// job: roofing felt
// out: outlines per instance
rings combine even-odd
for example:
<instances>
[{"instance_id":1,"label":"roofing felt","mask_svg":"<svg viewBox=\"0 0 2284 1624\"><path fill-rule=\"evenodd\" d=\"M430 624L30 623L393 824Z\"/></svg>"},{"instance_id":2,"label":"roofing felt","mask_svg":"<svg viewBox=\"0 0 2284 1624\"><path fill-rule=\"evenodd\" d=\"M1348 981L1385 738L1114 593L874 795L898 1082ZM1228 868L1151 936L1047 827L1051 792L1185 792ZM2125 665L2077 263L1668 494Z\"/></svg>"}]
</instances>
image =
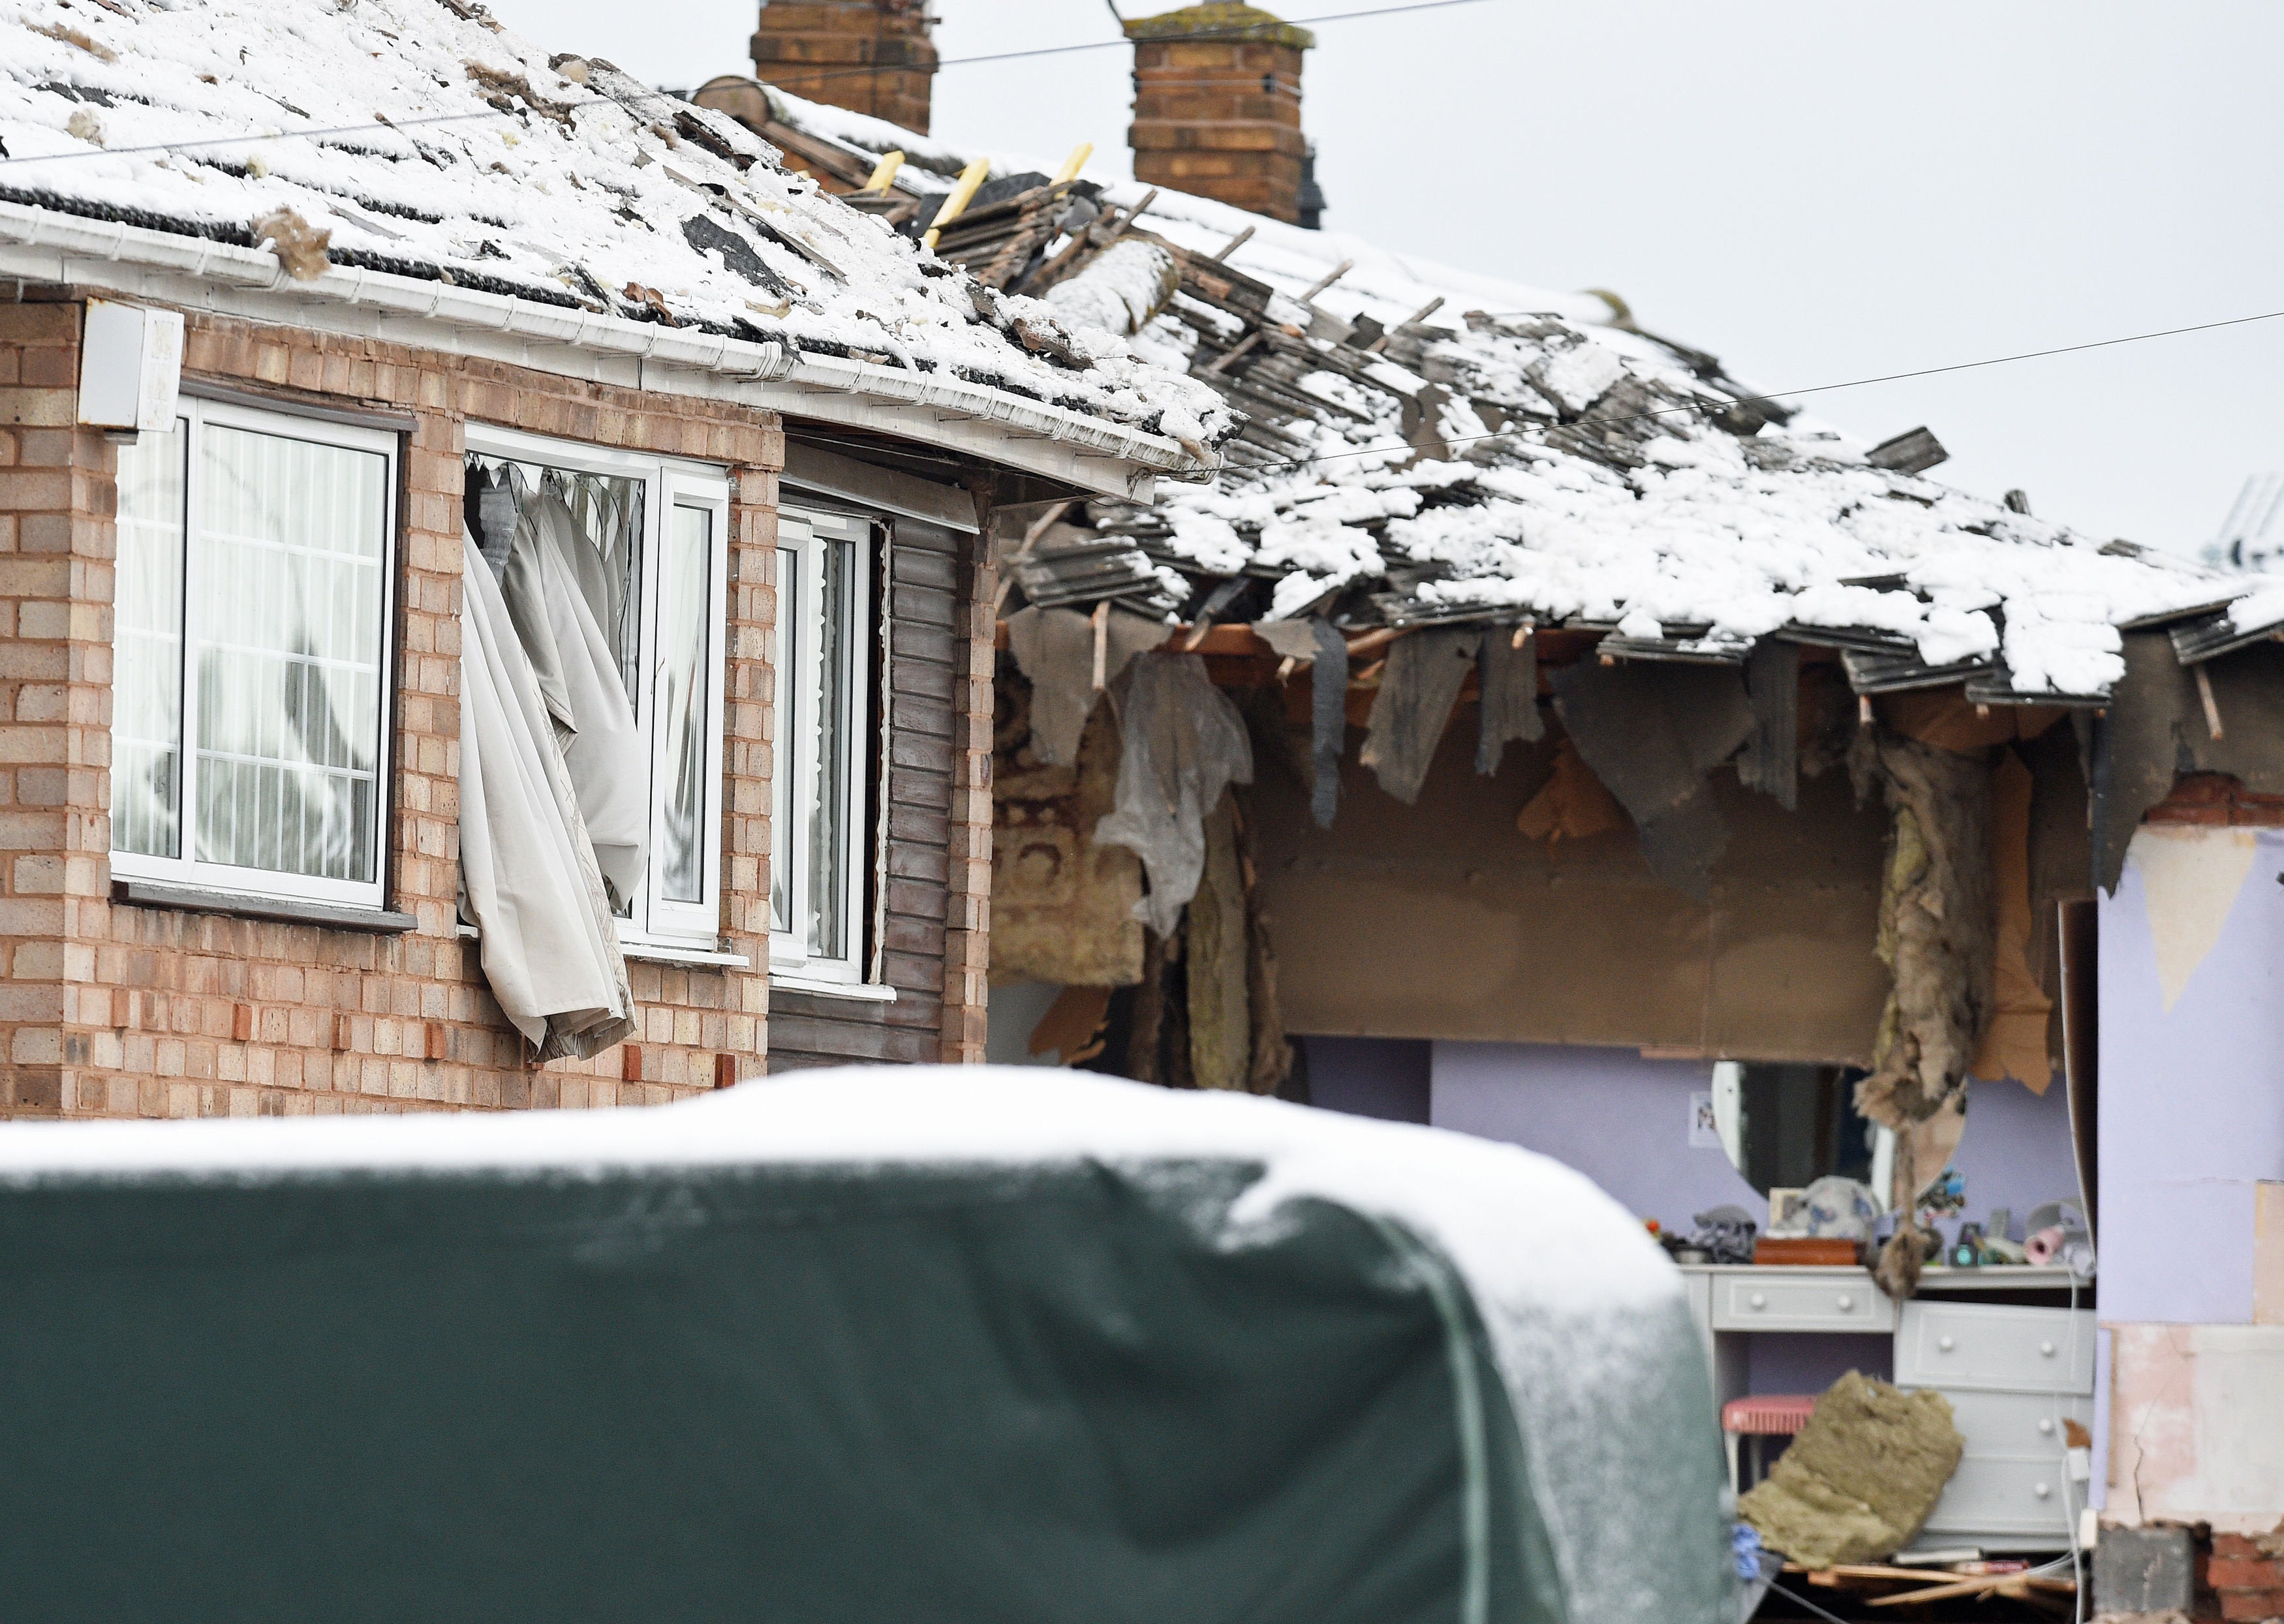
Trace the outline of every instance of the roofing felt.
<instances>
[{"instance_id":1,"label":"roofing felt","mask_svg":"<svg viewBox=\"0 0 2284 1624\"><path fill-rule=\"evenodd\" d=\"M1231 577L1266 581L1224 620L1326 613L1345 628L1474 619L1591 628L1616 634L1605 648L1645 656L1735 659L1772 634L1854 649L1866 686L1970 681L1978 698L2100 698L2122 675L2121 629L2171 621L2197 628L2199 650L2233 647L2284 622L2284 592L2124 542L2076 530L1923 477L1942 450L1925 434L1878 447L1756 393L1709 354L1639 331L1622 302L1597 293L1561 293L1427 261L1341 231L1304 230L1195 196L1121 182L1102 188L1103 205L1147 210L1119 238L1167 244L1191 267L1180 292L1132 341L1138 354L1209 383L1247 418L1216 484L1163 490L1152 508L1095 504L1094 527L1138 540L1162 573L1152 608L1194 615ZM845 132L846 114L781 98L787 121ZM1235 297L1219 298L1193 272L1208 263L1234 272ZM1067 317L1125 303L1057 293ZM1008 156L1001 173L1044 167Z\"/></svg>"},{"instance_id":2,"label":"roofing felt","mask_svg":"<svg viewBox=\"0 0 2284 1624\"><path fill-rule=\"evenodd\" d=\"M1228 425L1209 391L1134 361L1122 345L1063 334L1048 312L993 294L780 165L777 151L731 120L649 89L603 62L545 54L458 0L0 0L0 204L254 248L282 208L326 237L325 263L502 294L521 301L950 377L1146 432L1207 442ZM1028 313L1034 347L1014 334Z\"/></svg>"}]
</instances>

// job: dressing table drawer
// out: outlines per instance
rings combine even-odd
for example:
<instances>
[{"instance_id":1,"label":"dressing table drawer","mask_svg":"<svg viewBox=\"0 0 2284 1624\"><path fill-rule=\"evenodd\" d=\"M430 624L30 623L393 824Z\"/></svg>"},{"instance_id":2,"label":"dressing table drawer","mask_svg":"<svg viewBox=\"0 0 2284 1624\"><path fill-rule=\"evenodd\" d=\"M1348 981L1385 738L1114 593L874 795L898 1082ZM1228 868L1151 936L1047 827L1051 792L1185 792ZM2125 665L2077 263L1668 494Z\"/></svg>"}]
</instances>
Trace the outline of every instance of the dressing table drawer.
<instances>
[{"instance_id":1,"label":"dressing table drawer","mask_svg":"<svg viewBox=\"0 0 2284 1624\"><path fill-rule=\"evenodd\" d=\"M1964 1440L1967 1456L2059 1459L2067 1447L2067 1422L2074 1421L2091 1431L2093 1406L2091 1397L2055 1393L2012 1393L1952 1390L1944 1394L1952 1408L1954 1425Z\"/></svg>"},{"instance_id":2,"label":"dressing table drawer","mask_svg":"<svg viewBox=\"0 0 2284 1624\"><path fill-rule=\"evenodd\" d=\"M2084 1494L2083 1487L2067 1480L2065 1461L2059 1452L2050 1459L1980 1457L1971 1455L1964 1457L1921 1530L1921 1539L1931 1534L2023 1536L2049 1535L2064 1542L2069 1538L2073 1509Z\"/></svg>"},{"instance_id":3,"label":"dressing table drawer","mask_svg":"<svg viewBox=\"0 0 2284 1624\"><path fill-rule=\"evenodd\" d=\"M2092 1312L1917 1300L1905 1305L1896 1351L1895 1380L1901 1386L2092 1394L2096 1331Z\"/></svg>"},{"instance_id":4,"label":"dressing table drawer","mask_svg":"<svg viewBox=\"0 0 2284 1624\"><path fill-rule=\"evenodd\" d=\"M1755 1268L1722 1272L1714 1278L1711 1310L1713 1328L1717 1331L1791 1331L1889 1333L1895 1325L1894 1305L1873 1283L1868 1272L1851 1270L1796 1270Z\"/></svg>"}]
</instances>

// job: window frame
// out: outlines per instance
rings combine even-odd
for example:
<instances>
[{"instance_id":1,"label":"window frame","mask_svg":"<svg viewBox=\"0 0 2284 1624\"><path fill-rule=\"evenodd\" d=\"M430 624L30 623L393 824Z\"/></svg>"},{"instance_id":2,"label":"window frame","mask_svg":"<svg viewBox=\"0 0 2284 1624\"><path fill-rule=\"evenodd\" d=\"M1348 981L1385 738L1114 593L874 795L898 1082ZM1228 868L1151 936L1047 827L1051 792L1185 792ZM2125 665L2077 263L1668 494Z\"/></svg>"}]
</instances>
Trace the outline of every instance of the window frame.
<instances>
[{"instance_id":1,"label":"window frame","mask_svg":"<svg viewBox=\"0 0 2284 1624\"><path fill-rule=\"evenodd\" d=\"M108 852L112 875L121 879L158 881L255 897L340 905L383 915L394 876L394 776L399 636L398 577L403 554L403 433L185 394L179 399L176 419L184 456L180 620L176 649L178 755L176 815L177 855L172 857L114 849ZM208 426L382 456L384 464L375 729L372 782L373 878L346 880L201 860L197 855L200 675L193 653L201 634L199 592L205 566L200 511L204 492L203 441ZM114 599L111 639L115 678L119 637ZM105 808L111 819L115 777Z\"/></svg>"},{"instance_id":2,"label":"window frame","mask_svg":"<svg viewBox=\"0 0 2284 1624\"><path fill-rule=\"evenodd\" d=\"M821 731L788 710L789 699L797 713L801 690L775 662L785 626L810 623L805 603L788 604L782 568L778 571L777 622L771 643L773 775L790 775L794 788L789 817L779 823L775 782L771 792L770 896L770 969L774 975L838 987L866 985L872 925L864 907L872 872L870 806L873 706L872 556L881 539L882 520L876 514L780 491L776 547L795 552L802 561L794 591L802 598L821 588L825 548L845 545L849 556L845 623L841 629L842 717L846 740L840 791L844 814L841 829L843 954L830 957L810 952L802 925L808 912L810 867L806 835L815 814L812 785ZM773 881L781 871L789 875L787 930L776 927ZM856 536L819 536L818 519L858 528Z\"/></svg>"},{"instance_id":3,"label":"window frame","mask_svg":"<svg viewBox=\"0 0 2284 1624\"><path fill-rule=\"evenodd\" d=\"M644 483L637 669L644 675L634 704L652 774L649 800L649 856L630 917L615 920L621 948L718 950L722 943L724 867L724 793L727 722L728 585L731 516L730 481L725 468L669 457L567 441L471 421L465 430L465 453L616 478L636 479ZM709 515L705 788L700 840L706 861L700 901L677 902L664 896L660 863L666 804L658 782L661 741L656 728L657 689L661 673L661 574L669 525L676 509L703 511Z\"/></svg>"}]
</instances>

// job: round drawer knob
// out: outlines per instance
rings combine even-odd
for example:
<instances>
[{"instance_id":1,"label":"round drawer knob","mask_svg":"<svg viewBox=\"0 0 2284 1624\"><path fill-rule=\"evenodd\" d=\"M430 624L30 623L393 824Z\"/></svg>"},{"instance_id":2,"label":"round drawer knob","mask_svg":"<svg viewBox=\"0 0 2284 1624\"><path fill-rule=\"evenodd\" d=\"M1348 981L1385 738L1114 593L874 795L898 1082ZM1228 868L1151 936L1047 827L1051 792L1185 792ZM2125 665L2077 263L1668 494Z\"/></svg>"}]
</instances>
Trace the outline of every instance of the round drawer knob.
<instances>
[{"instance_id":1,"label":"round drawer knob","mask_svg":"<svg viewBox=\"0 0 2284 1624\"><path fill-rule=\"evenodd\" d=\"M2050 1486L2042 1482L2034 1485L2034 1495L2038 1498L2043 1500L2050 1497L2052 1491Z\"/></svg>"},{"instance_id":2,"label":"round drawer knob","mask_svg":"<svg viewBox=\"0 0 2284 1624\"><path fill-rule=\"evenodd\" d=\"M1837 1308L1842 1312L1851 1312L1855 1305L1855 1300L1851 1294L1842 1294L1837 1299Z\"/></svg>"},{"instance_id":3,"label":"round drawer knob","mask_svg":"<svg viewBox=\"0 0 2284 1624\"><path fill-rule=\"evenodd\" d=\"M2051 1357L2056 1354L2055 1345L2051 1341L2042 1341L2039 1346L2041 1356Z\"/></svg>"},{"instance_id":4,"label":"round drawer knob","mask_svg":"<svg viewBox=\"0 0 2284 1624\"><path fill-rule=\"evenodd\" d=\"M1764 1294L1756 1292L1751 1295L1749 1299L1749 1307L1756 1311L1764 1308L1766 1305L1766 1300Z\"/></svg>"},{"instance_id":5,"label":"round drawer knob","mask_svg":"<svg viewBox=\"0 0 2284 1624\"><path fill-rule=\"evenodd\" d=\"M1937 1344L1939 1350L1946 1353L1953 1350L1955 1344L1954 1339L1947 1335L1939 1338Z\"/></svg>"},{"instance_id":6,"label":"round drawer knob","mask_svg":"<svg viewBox=\"0 0 2284 1624\"><path fill-rule=\"evenodd\" d=\"M2038 1423L2038 1431L2045 1435L2052 1435L2054 1431L2054 1425L2053 1419L2041 1419Z\"/></svg>"}]
</instances>

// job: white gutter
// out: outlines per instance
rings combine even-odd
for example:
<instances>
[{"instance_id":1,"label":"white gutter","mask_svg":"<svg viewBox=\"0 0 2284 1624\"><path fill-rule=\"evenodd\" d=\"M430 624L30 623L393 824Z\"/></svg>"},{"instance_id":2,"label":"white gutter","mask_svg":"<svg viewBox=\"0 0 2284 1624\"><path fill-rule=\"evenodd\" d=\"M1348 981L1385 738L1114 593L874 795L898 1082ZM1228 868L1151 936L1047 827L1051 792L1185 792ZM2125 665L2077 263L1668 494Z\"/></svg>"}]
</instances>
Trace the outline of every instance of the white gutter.
<instances>
[{"instance_id":1,"label":"white gutter","mask_svg":"<svg viewBox=\"0 0 2284 1624\"><path fill-rule=\"evenodd\" d=\"M293 280L270 252L0 201L0 277L145 297L186 308L475 355L591 381L738 402L785 415L888 433L1069 482L1102 495L1151 501L1157 473L1194 477L1211 471L1174 441L962 379L648 323L356 267L332 267L309 281Z\"/></svg>"}]
</instances>

